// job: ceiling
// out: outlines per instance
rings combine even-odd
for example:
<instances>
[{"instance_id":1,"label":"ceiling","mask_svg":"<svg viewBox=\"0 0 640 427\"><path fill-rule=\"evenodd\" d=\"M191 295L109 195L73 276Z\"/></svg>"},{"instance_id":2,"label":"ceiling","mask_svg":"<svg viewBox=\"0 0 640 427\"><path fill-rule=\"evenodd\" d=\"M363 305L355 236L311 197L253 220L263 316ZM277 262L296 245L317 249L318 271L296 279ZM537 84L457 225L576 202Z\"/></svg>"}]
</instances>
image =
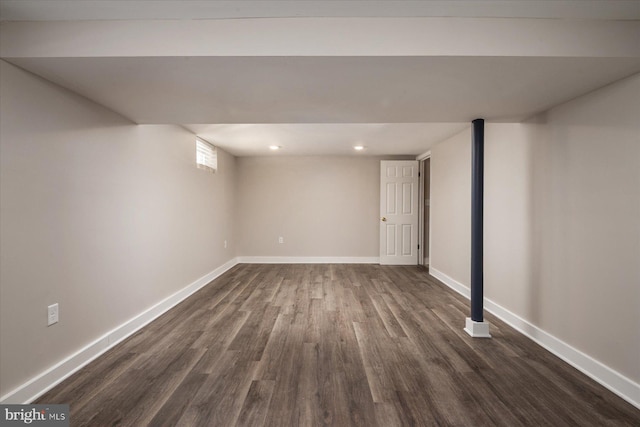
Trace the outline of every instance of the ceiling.
<instances>
[{"instance_id":1,"label":"ceiling","mask_svg":"<svg viewBox=\"0 0 640 427\"><path fill-rule=\"evenodd\" d=\"M120 20L181 19L273 18L278 17L415 17L419 16L460 17L543 18L565 19L640 19L640 6L637 0L400 0L375 1L367 0L303 0L273 1L255 0L87 0L2 0L0 4L0 14L3 20L18 21Z\"/></svg>"},{"instance_id":2,"label":"ceiling","mask_svg":"<svg viewBox=\"0 0 640 427\"><path fill-rule=\"evenodd\" d=\"M229 124L207 125L187 125L186 127L204 139L233 152L236 156L267 155L392 155L409 154L416 155L424 153L433 145L465 129L470 124L464 123L325 123L308 124L294 123L292 124ZM271 145L283 147L275 153L266 149ZM352 147L362 145L364 150L356 152Z\"/></svg>"},{"instance_id":3,"label":"ceiling","mask_svg":"<svg viewBox=\"0 0 640 427\"><path fill-rule=\"evenodd\" d=\"M481 116L490 121L509 121L518 120L640 70L640 58L611 58L415 57L271 57L189 57L12 58L11 62L98 102L140 124L161 123L195 124L214 123L236 124L247 123L376 123L467 122Z\"/></svg>"},{"instance_id":4,"label":"ceiling","mask_svg":"<svg viewBox=\"0 0 640 427\"><path fill-rule=\"evenodd\" d=\"M39 54L3 55L3 59L86 97L140 124L178 124L237 156L266 155L271 144L284 147L279 153L290 155L354 155L353 145L364 145L367 149L357 155L419 155L440 141L464 129L472 119L480 117L496 122L517 121L627 76L640 72L640 55L511 55L408 55L347 55L303 54L279 55L261 55L264 50L256 49L256 54L180 56L172 54L147 56L100 54L101 41L96 38L87 42L84 52L76 56L61 54L48 57ZM577 1L540 2L526 1L347 1L343 2L237 1L232 2L186 1L140 1L0 1L2 21L39 21L58 20L202 18L209 19L259 17L265 23L269 17L330 16L507 16L564 19L577 16L582 19L640 19L640 1L589 2L591 7L576 8ZM247 40L260 39L261 33L248 34ZM578 51L584 52L579 39L575 41ZM34 27L25 27L24 34L31 34ZM52 51L62 44L52 40ZM285 37L295 38L297 34L285 33Z\"/></svg>"}]
</instances>

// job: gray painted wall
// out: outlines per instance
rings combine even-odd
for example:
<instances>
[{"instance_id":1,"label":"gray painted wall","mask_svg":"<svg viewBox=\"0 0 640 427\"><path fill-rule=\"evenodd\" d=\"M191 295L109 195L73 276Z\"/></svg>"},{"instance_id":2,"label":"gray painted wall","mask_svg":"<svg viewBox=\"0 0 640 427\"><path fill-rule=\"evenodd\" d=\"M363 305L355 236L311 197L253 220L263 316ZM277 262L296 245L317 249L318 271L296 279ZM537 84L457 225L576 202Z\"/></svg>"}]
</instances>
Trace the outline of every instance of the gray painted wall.
<instances>
[{"instance_id":1,"label":"gray painted wall","mask_svg":"<svg viewBox=\"0 0 640 427\"><path fill-rule=\"evenodd\" d=\"M171 126L137 126L100 106L0 60L1 95L0 138L0 337L0 397L99 337L235 257L236 253L234 223L236 169L234 157L219 152L219 173L213 174L195 168L195 136L180 128ZM60 308L60 322L47 328L47 306L57 302ZM230 241L227 250L223 246L223 239Z\"/></svg>"},{"instance_id":2,"label":"gray painted wall","mask_svg":"<svg viewBox=\"0 0 640 427\"><path fill-rule=\"evenodd\" d=\"M343 257L379 257L380 167L380 157L343 156L339 157L279 157L238 157L238 209L239 253L244 256ZM277 243L280 236L284 238L284 244Z\"/></svg>"},{"instance_id":3,"label":"gray painted wall","mask_svg":"<svg viewBox=\"0 0 640 427\"><path fill-rule=\"evenodd\" d=\"M487 124L485 143L485 296L524 319L636 382L640 379L640 167L640 75L635 75L540 114L521 124ZM431 266L468 287L469 283L470 219L470 131L465 131L432 148L432 229Z\"/></svg>"},{"instance_id":4,"label":"gray painted wall","mask_svg":"<svg viewBox=\"0 0 640 427\"><path fill-rule=\"evenodd\" d=\"M0 172L0 395L8 392L110 330L237 256L321 256L378 257L379 159L370 157L269 157L236 159L221 151L217 175L194 168L194 135L174 126L138 126L95 104L1 61ZM485 195L485 296L635 381L640 381L640 220L640 76L636 75L553 109L522 124L487 124ZM469 284L470 134L468 129L431 149L431 265L463 284ZM46 328L46 305L60 302L60 324Z\"/></svg>"}]
</instances>

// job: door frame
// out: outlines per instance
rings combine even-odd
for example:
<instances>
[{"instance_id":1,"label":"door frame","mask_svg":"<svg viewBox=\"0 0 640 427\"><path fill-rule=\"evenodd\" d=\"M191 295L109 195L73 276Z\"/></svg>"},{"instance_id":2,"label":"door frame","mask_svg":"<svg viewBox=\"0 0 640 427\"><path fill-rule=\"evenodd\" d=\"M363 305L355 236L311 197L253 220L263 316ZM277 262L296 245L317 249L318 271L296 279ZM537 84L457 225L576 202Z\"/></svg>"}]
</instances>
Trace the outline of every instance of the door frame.
<instances>
[{"instance_id":1,"label":"door frame","mask_svg":"<svg viewBox=\"0 0 640 427\"><path fill-rule=\"evenodd\" d=\"M425 205L424 201L425 197L424 179L425 177L425 164L426 160L431 158L431 152L430 150L416 157L419 162L419 174L420 178L419 185L419 198L420 202L419 211L419 224L418 231L419 235L418 240L419 245L418 254L418 265L424 266L424 251L425 245L429 245L429 253L431 256L431 250L430 246L431 242L431 221L429 221L429 242L424 242L424 227Z\"/></svg>"}]
</instances>

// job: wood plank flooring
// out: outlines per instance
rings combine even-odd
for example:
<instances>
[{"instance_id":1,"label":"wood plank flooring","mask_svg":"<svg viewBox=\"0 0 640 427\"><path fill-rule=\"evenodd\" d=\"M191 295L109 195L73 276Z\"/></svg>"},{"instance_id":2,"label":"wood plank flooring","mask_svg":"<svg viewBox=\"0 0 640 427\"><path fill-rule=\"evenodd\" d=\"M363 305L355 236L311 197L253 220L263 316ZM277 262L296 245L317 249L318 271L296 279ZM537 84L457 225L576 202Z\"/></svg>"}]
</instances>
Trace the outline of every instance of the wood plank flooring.
<instances>
[{"instance_id":1,"label":"wood plank flooring","mask_svg":"<svg viewBox=\"0 0 640 427\"><path fill-rule=\"evenodd\" d=\"M640 411L488 314L493 340L472 339L462 330L468 311L468 302L417 267L366 265L239 265L41 397L37 403L70 403L72 426L348 426L640 426Z\"/></svg>"}]
</instances>

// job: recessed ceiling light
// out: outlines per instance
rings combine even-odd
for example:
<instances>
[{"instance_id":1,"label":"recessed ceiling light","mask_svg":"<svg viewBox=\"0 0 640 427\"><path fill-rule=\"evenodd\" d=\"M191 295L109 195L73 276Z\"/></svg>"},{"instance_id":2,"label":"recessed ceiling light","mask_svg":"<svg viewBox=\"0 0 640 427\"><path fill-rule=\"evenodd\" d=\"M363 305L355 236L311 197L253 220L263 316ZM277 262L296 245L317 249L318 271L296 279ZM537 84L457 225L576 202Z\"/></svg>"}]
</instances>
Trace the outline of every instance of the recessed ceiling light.
<instances>
[{"instance_id":1,"label":"recessed ceiling light","mask_svg":"<svg viewBox=\"0 0 640 427\"><path fill-rule=\"evenodd\" d=\"M360 151L364 150L365 147L361 145L357 145L353 147L355 151Z\"/></svg>"},{"instance_id":2,"label":"recessed ceiling light","mask_svg":"<svg viewBox=\"0 0 640 427\"><path fill-rule=\"evenodd\" d=\"M278 150L282 148L281 146L271 145L269 148L274 151Z\"/></svg>"}]
</instances>

